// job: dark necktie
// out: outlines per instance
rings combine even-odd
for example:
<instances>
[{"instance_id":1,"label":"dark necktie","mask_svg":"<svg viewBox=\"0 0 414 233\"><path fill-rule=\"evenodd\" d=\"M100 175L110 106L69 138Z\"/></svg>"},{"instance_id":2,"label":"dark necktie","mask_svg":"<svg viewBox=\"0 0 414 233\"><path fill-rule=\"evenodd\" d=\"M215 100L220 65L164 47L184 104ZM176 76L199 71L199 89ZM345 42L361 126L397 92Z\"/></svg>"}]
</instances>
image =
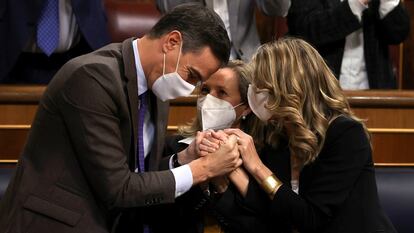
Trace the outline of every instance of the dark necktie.
<instances>
[{"instance_id":1,"label":"dark necktie","mask_svg":"<svg viewBox=\"0 0 414 233\"><path fill-rule=\"evenodd\" d=\"M37 44L40 49L49 57L57 47L59 42L59 0L46 0L39 19L37 27Z\"/></svg>"},{"instance_id":2,"label":"dark necktie","mask_svg":"<svg viewBox=\"0 0 414 233\"><path fill-rule=\"evenodd\" d=\"M137 167L139 172L144 172L145 170L145 166L144 145L144 126L145 116L147 109L147 92L145 92L140 95L139 96L140 103L138 123L138 129L137 156Z\"/></svg>"},{"instance_id":3,"label":"dark necktie","mask_svg":"<svg viewBox=\"0 0 414 233\"><path fill-rule=\"evenodd\" d=\"M142 173L143 172L145 171L144 140L144 126L145 116L147 109L147 93L149 92L145 92L140 95L139 94L140 106L139 110L138 129L138 142L137 151L138 149L137 156L137 164L138 172ZM143 228L143 233L150 233L150 230L148 225L144 225Z\"/></svg>"}]
</instances>

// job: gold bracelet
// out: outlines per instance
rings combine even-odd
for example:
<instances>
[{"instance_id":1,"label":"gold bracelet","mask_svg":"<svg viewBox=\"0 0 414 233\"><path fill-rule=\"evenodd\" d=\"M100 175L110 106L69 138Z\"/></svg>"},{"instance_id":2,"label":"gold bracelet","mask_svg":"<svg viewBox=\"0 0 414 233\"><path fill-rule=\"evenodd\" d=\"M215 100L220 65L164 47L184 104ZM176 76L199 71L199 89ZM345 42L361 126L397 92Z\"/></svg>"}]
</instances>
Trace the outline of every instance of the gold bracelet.
<instances>
[{"instance_id":1,"label":"gold bracelet","mask_svg":"<svg viewBox=\"0 0 414 233\"><path fill-rule=\"evenodd\" d=\"M270 195L270 196L272 199L274 195L277 191L282 185L283 183L273 174L269 176L262 181L261 185L265 192Z\"/></svg>"}]
</instances>

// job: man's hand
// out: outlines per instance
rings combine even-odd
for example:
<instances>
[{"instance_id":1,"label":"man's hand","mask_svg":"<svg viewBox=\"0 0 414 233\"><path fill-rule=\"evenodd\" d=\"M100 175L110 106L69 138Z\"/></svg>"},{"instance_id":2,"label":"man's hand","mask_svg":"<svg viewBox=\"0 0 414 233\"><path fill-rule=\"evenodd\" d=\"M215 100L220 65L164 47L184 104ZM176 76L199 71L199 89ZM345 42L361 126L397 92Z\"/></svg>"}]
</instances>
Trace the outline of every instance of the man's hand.
<instances>
[{"instance_id":1,"label":"man's hand","mask_svg":"<svg viewBox=\"0 0 414 233\"><path fill-rule=\"evenodd\" d=\"M193 174L193 185L207 180L214 177L223 175L228 173L239 167L242 163L238 149L237 144L237 138L235 135L231 135L225 141L221 142L220 148L216 151L191 162L189 165Z\"/></svg>"},{"instance_id":2,"label":"man's hand","mask_svg":"<svg viewBox=\"0 0 414 233\"><path fill-rule=\"evenodd\" d=\"M260 169L263 165L256 150L253 138L239 129L224 129L225 133L237 136L238 149L239 149L241 156L243 160L243 166L247 169L249 173L253 173L255 169Z\"/></svg>"}]
</instances>

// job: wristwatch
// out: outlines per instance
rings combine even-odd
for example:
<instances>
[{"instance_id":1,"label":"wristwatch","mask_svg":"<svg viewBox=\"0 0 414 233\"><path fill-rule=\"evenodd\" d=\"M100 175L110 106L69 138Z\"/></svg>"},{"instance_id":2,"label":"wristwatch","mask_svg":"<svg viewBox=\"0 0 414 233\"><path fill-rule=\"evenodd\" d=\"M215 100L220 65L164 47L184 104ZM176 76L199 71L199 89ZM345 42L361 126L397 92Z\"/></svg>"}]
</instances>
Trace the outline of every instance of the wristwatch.
<instances>
[{"instance_id":1,"label":"wristwatch","mask_svg":"<svg viewBox=\"0 0 414 233\"><path fill-rule=\"evenodd\" d=\"M172 155L172 163L174 164L172 164L174 168L180 167L181 165L178 160L178 154L176 153Z\"/></svg>"}]
</instances>

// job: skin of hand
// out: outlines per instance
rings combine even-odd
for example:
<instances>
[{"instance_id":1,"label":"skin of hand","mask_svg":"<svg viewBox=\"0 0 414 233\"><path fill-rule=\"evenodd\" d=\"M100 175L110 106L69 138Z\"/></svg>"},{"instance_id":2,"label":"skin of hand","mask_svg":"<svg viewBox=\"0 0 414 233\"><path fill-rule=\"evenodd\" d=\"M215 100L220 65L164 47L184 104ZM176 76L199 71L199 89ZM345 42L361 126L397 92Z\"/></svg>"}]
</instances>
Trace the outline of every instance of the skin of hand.
<instances>
[{"instance_id":1,"label":"skin of hand","mask_svg":"<svg viewBox=\"0 0 414 233\"><path fill-rule=\"evenodd\" d=\"M249 182L249 178L246 172L242 167L239 167L229 173L228 177L216 177L218 178L212 180L213 186L214 184L219 193L225 192L228 186L228 180L230 180L235 186L241 194L243 196L245 196L247 192ZM217 139L221 141L223 140L227 140L227 139L229 135L225 132L226 130L224 131L219 131L212 133L212 136Z\"/></svg>"},{"instance_id":2,"label":"skin of hand","mask_svg":"<svg viewBox=\"0 0 414 233\"><path fill-rule=\"evenodd\" d=\"M370 0L359 0L362 4L367 5L369 4Z\"/></svg>"},{"instance_id":3,"label":"skin of hand","mask_svg":"<svg viewBox=\"0 0 414 233\"><path fill-rule=\"evenodd\" d=\"M199 158L189 163L190 168L193 174L193 184L198 184L214 177L215 177L227 174L235 169L241 165L242 163L237 143L237 137L234 135L230 135L226 141L222 142L219 149L214 152L207 155Z\"/></svg>"},{"instance_id":4,"label":"skin of hand","mask_svg":"<svg viewBox=\"0 0 414 233\"><path fill-rule=\"evenodd\" d=\"M266 178L273 174L262 162L257 152L255 147L253 138L239 129L225 129L224 132L231 135L236 135L237 137L238 148L243 161L243 165L246 170L255 177L256 180L260 183Z\"/></svg>"},{"instance_id":5,"label":"skin of hand","mask_svg":"<svg viewBox=\"0 0 414 233\"><path fill-rule=\"evenodd\" d=\"M249 180L249 178L246 172L243 167L238 167L238 168L231 172L228 176L228 177L238 190L240 194L244 197L246 196L248 188Z\"/></svg>"},{"instance_id":6,"label":"skin of hand","mask_svg":"<svg viewBox=\"0 0 414 233\"><path fill-rule=\"evenodd\" d=\"M220 146L220 140L215 138L212 134L215 132L212 130L208 130L204 135L204 137L198 142L198 147L200 151L200 155L203 156L207 155L207 154L215 152Z\"/></svg>"},{"instance_id":7,"label":"skin of hand","mask_svg":"<svg viewBox=\"0 0 414 233\"><path fill-rule=\"evenodd\" d=\"M195 138L189 146L184 150L178 153L178 162L181 164L187 164L194 160L198 158L206 155L209 153L215 152L219 147L219 141L211 137L211 131L206 131L202 132L198 131Z\"/></svg>"},{"instance_id":8,"label":"skin of hand","mask_svg":"<svg viewBox=\"0 0 414 233\"><path fill-rule=\"evenodd\" d=\"M212 130L211 129L210 134L209 134L202 140L200 145L200 149L202 149L208 153L212 153L213 152L220 147L220 144L223 143L228 140L228 135L223 132L225 131L220 130L216 132ZM228 178L225 175L221 176L215 177L210 180L211 184L213 184L216 189L217 193L224 193L227 189L229 182ZM204 148L209 148L210 150L206 149Z\"/></svg>"}]
</instances>

